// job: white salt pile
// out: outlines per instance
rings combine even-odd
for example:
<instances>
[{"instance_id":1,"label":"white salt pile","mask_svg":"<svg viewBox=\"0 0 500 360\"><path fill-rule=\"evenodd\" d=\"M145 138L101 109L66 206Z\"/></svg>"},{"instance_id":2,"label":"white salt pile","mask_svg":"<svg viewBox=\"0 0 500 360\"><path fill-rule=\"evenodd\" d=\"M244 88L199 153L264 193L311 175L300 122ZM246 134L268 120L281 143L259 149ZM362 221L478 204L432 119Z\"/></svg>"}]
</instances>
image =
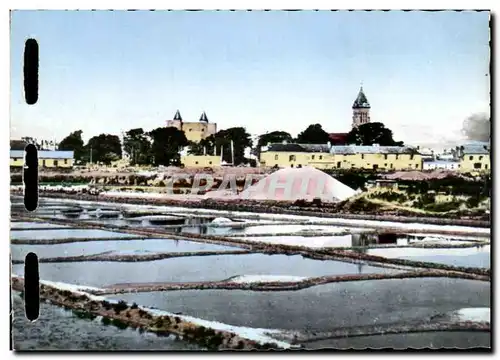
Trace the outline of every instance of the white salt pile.
<instances>
[{"instance_id":1,"label":"white salt pile","mask_svg":"<svg viewBox=\"0 0 500 360\"><path fill-rule=\"evenodd\" d=\"M243 191L240 195L242 199L265 200L312 200L319 197L322 201L342 201L355 195L356 191L340 182L327 174L313 167L304 167L302 168L287 168L276 171L252 186Z\"/></svg>"},{"instance_id":2,"label":"white salt pile","mask_svg":"<svg viewBox=\"0 0 500 360\"><path fill-rule=\"evenodd\" d=\"M239 275L241 276L236 276L229 279L230 282L238 283L271 282L299 282L308 278L304 277L295 276L279 275Z\"/></svg>"}]
</instances>

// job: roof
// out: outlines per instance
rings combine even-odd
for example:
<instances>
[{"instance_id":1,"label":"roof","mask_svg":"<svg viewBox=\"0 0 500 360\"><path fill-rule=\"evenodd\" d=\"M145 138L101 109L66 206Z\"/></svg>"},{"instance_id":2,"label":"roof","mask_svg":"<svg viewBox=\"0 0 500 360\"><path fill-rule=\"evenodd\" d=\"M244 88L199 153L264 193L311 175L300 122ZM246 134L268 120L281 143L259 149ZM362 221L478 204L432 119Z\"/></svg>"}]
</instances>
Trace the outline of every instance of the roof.
<instances>
[{"instance_id":1,"label":"roof","mask_svg":"<svg viewBox=\"0 0 500 360\"><path fill-rule=\"evenodd\" d=\"M72 151L56 151L40 150L36 153L38 153L38 158L41 159L73 159L74 157L74 152ZM24 154L25 154L24 150L10 150L10 157L13 158L24 158Z\"/></svg>"},{"instance_id":2,"label":"roof","mask_svg":"<svg viewBox=\"0 0 500 360\"><path fill-rule=\"evenodd\" d=\"M285 144L281 143L276 143L272 144L269 144L267 151L274 152L319 152L328 153L330 148L327 144L305 144L289 143Z\"/></svg>"},{"instance_id":3,"label":"roof","mask_svg":"<svg viewBox=\"0 0 500 360\"><path fill-rule=\"evenodd\" d=\"M206 114L207 113L203 112L199 120L201 123L201 121L206 122L208 123L208 119Z\"/></svg>"},{"instance_id":4,"label":"roof","mask_svg":"<svg viewBox=\"0 0 500 360\"><path fill-rule=\"evenodd\" d=\"M180 114L179 110L177 110L174 116L174 119L172 120L177 120L182 121L182 118Z\"/></svg>"},{"instance_id":5,"label":"roof","mask_svg":"<svg viewBox=\"0 0 500 360\"><path fill-rule=\"evenodd\" d=\"M363 91L363 87L361 87L356 99L353 104L352 108L355 109L359 109L364 108L369 109L370 107L370 105Z\"/></svg>"},{"instance_id":6,"label":"roof","mask_svg":"<svg viewBox=\"0 0 500 360\"><path fill-rule=\"evenodd\" d=\"M431 164L438 165L442 164L443 165L447 165L460 164L460 162L456 160L441 160L425 161L424 159L424 163L427 164Z\"/></svg>"},{"instance_id":7,"label":"roof","mask_svg":"<svg viewBox=\"0 0 500 360\"><path fill-rule=\"evenodd\" d=\"M372 146L350 145L345 146L332 146L330 150L330 154L372 154L376 153L387 154L419 154L418 150L414 148L406 146L378 146L370 145Z\"/></svg>"},{"instance_id":8,"label":"roof","mask_svg":"<svg viewBox=\"0 0 500 360\"><path fill-rule=\"evenodd\" d=\"M333 142L345 142L348 135L348 133L330 133L329 135L329 139Z\"/></svg>"},{"instance_id":9,"label":"roof","mask_svg":"<svg viewBox=\"0 0 500 360\"><path fill-rule=\"evenodd\" d=\"M306 149L298 144L290 143L284 144L280 143L276 143L274 144L269 144L268 147L267 151L274 152L308 152Z\"/></svg>"},{"instance_id":10,"label":"roof","mask_svg":"<svg viewBox=\"0 0 500 360\"><path fill-rule=\"evenodd\" d=\"M463 153L466 154L489 154L490 148L490 147L489 143L482 143L478 142L476 143L472 143L464 144L463 147Z\"/></svg>"}]
</instances>

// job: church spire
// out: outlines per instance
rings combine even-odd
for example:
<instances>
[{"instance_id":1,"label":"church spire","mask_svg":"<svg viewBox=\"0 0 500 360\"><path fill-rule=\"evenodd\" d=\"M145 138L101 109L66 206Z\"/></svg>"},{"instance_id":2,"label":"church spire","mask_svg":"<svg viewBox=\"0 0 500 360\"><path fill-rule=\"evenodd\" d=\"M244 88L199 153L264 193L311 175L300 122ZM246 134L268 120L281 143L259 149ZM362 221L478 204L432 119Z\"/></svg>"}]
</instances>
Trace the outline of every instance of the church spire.
<instances>
[{"instance_id":1,"label":"church spire","mask_svg":"<svg viewBox=\"0 0 500 360\"><path fill-rule=\"evenodd\" d=\"M353 104L352 108L353 114L353 118L352 127L354 128L359 126L370 122L370 109L371 107L364 93L362 84L361 84L359 92Z\"/></svg>"},{"instance_id":2,"label":"church spire","mask_svg":"<svg viewBox=\"0 0 500 360\"><path fill-rule=\"evenodd\" d=\"M371 106L370 105L363 91L363 88L362 83L358 94L357 97L354 102L352 108L355 109L370 109Z\"/></svg>"},{"instance_id":3,"label":"church spire","mask_svg":"<svg viewBox=\"0 0 500 360\"><path fill-rule=\"evenodd\" d=\"M173 120L178 120L182 122L182 118L178 109L176 112Z\"/></svg>"},{"instance_id":4,"label":"church spire","mask_svg":"<svg viewBox=\"0 0 500 360\"><path fill-rule=\"evenodd\" d=\"M200 122L204 122L208 123L208 119L206 114L207 113L203 112L199 120Z\"/></svg>"}]
</instances>

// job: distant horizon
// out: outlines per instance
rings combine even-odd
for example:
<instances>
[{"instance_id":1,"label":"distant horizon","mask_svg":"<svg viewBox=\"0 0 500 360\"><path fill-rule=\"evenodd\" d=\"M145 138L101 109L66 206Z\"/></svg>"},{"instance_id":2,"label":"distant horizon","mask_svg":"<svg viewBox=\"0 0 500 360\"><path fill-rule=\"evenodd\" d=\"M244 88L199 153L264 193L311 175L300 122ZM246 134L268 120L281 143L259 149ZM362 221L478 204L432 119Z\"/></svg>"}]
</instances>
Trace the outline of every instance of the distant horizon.
<instances>
[{"instance_id":1,"label":"distant horizon","mask_svg":"<svg viewBox=\"0 0 500 360\"><path fill-rule=\"evenodd\" d=\"M406 144L439 146L465 141L461 131L463 121L474 112L490 114L489 41L489 12L458 12L403 12L255 11L251 12L119 11L12 11L11 19L11 140L29 136L34 138L60 141L71 132L82 129L84 141L103 132L120 136L134 127L149 130L165 125L179 109L185 121L197 121L204 110L210 122L216 122L218 130L240 126L253 136L279 130L288 132L294 137L310 125L319 122L328 133L348 132L351 128L352 113L351 107L361 84L371 105L371 122L380 122L393 131L395 139ZM37 38L40 48L40 94L38 103L32 107L25 104L22 86L22 58L24 42L29 37Z\"/></svg>"}]
</instances>

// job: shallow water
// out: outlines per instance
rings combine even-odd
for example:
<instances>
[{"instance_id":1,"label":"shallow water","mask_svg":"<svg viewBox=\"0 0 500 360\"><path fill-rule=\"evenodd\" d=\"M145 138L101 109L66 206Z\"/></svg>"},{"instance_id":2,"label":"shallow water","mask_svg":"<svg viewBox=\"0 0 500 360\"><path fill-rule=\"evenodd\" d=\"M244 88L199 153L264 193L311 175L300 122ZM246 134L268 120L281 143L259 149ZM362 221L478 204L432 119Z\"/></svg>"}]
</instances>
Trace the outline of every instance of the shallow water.
<instances>
[{"instance_id":1,"label":"shallow water","mask_svg":"<svg viewBox=\"0 0 500 360\"><path fill-rule=\"evenodd\" d=\"M467 307L490 307L490 283L468 280L441 278L424 278L418 279L357 281L353 282L325 284L295 291L262 292L238 290L194 290L121 294L113 297L143 305L211 320L215 320L234 325L262 328L293 329L324 331L340 327L370 325L419 320L426 320L435 315Z\"/></svg>"},{"instance_id":2,"label":"shallow water","mask_svg":"<svg viewBox=\"0 0 500 360\"><path fill-rule=\"evenodd\" d=\"M422 248L401 248L379 249L371 249L367 250L367 254L381 256L389 258L398 258L419 261L423 261L439 263L456 266L490 268L491 255L490 252L490 245L467 248L446 248L442 249Z\"/></svg>"},{"instance_id":3,"label":"shallow water","mask_svg":"<svg viewBox=\"0 0 500 360\"><path fill-rule=\"evenodd\" d=\"M240 248L179 240L159 239L149 239L145 240L135 240L117 241L111 240L61 244L47 245L11 245L11 253L13 259L23 259L30 252L36 253L39 258L73 256L99 254L105 252L109 252L113 254L138 254L136 255L168 252L175 253L182 252L215 251L245 250Z\"/></svg>"},{"instance_id":4,"label":"shallow water","mask_svg":"<svg viewBox=\"0 0 500 360\"><path fill-rule=\"evenodd\" d=\"M434 349L459 349L475 348L479 347L484 348L491 348L491 334L486 332L472 332L461 331L459 332L434 332L418 333L396 334L388 334L372 336L354 337L343 339L336 339L322 340L304 344L307 349L315 350L328 349L354 349L358 350L369 349L425 349L429 348Z\"/></svg>"},{"instance_id":5,"label":"shallow water","mask_svg":"<svg viewBox=\"0 0 500 360\"><path fill-rule=\"evenodd\" d=\"M14 349L27 351L34 350L91 350L106 351L129 350L166 350L170 351L189 350L204 350L193 344L178 340L172 337L159 337L151 333L141 333L136 330L129 328L121 330L111 325L103 325L99 317L93 320L77 318L72 312L43 302L40 307L40 317L33 323L26 319L24 313L24 305L18 294L14 294L12 332Z\"/></svg>"},{"instance_id":6,"label":"shallow water","mask_svg":"<svg viewBox=\"0 0 500 360\"><path fill-rule=\"evenodd\" d=\"M124 238L137 236L136 235L132 235L108 231L95 229L83 230L81 229L55 230L46 229L48 230L34 230L12 231L10 232L11 239L15 239L19 240L24 239L32 239L36 240L41 239L53 239L76 238L81 238L108 237Z\"/></svg>"},{"instance_id":7,"label":"shallow water","mask_svg":"<svg viewBox=\"0 0 500 360\"><path fill-rule=\"evenodd\" d=\"M40 228L45 228L49 229L55 227L67 227L67 226L55 224L46 223L30 222L11 222L11 228L23 228L23 229L27 228L31 228L35 227Z\"/></svg>"},{"instance_id":8,"label":"shallow water","mask_svg":"<svg viewBox=\"0 0 500 360\"><path fill-rule=\"evenodd\" d=\"M160 282L181 282L220 281L234 276L247 274L258 275L287 275L311 277L329 275L369 273L381 273L394 272L395 270L328 260L324 261L308 259L298 255L291 256L281 255L247 254L243 255L228 255L194 256L135 263L126 262L96 262L40 263L40 279L92 286L103 286L121 283ZM18 274L23 274L23 264L13 266L13 273Z\"/></svg>"}]
</instances>

